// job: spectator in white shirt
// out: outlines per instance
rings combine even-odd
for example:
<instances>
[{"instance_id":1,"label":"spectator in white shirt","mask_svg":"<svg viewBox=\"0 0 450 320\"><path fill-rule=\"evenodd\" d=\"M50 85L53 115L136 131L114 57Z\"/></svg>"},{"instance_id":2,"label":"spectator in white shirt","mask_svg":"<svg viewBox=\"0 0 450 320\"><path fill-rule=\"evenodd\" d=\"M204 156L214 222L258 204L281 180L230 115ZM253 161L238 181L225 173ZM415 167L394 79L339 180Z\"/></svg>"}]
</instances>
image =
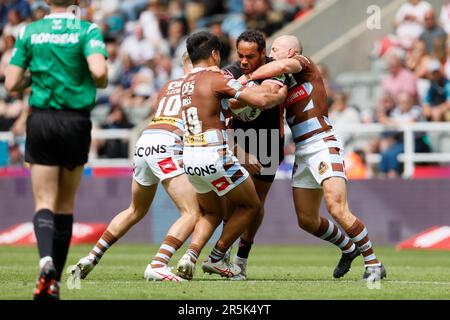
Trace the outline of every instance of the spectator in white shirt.
<instances>
[{"instance_id":1,"label":"spectator in white shirt","mask_svg":"<svg viewBox=\"0 0 450 320\"><path fill-rule=\"evenodd\" d=\"M133 34L126 37L121 46L121 55L128 55L131 59L132 63L137 66L144 65L150 62L155 56L155 49L152 42L148 39L144 38L144 33L141 25L137 23L134 26Z\"/></svg>"},{"instance_id":2,"label":"spectator in white shirt","mask_svg":"<svg viewBox=\"0 0 450 320\"><path fill-rule=\"evenodd\" d=\"M430 10L432 10L432 6L427 1L415 0L410 0L403 4L396 13L395 20L397 27L396 33L401 43L404 48L408 49L412 46L413 41L419 37L423 30L423 25L425 13Z\"/></svg>"}]
</instances>

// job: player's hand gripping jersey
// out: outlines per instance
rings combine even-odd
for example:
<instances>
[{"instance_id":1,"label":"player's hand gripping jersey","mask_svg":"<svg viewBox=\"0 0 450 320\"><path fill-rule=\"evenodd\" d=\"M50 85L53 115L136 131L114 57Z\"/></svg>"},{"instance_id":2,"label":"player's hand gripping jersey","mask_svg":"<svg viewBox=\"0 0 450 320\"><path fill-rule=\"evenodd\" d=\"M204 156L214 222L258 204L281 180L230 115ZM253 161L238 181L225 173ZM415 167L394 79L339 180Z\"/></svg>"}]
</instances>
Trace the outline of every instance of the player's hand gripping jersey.
<instances>
[{"instance_id":1,"label":"player's hand gripping jersey","mask_svg":"<svg viewBox=\"0 0 450 320\"><path fill-rule=\"evenodd\" d=\"M186 133L184 137L184 153L183 157L184 169L190 181L199 194L214 191L220 196L224 195L246 179L249 174L239 163L228 147L225 120L221 110L221 99L237 98L243 88L239 82L231 77L216 72L208 71L203 68L195 68L185 79L182 86L182 97L183 113L186 123Z\"/></svg>"},{"instance_id":2,"label":"player's hand gripping jersey","mask_svg":"<svg viewBox=\"0 0 450 320\"><path fill-rule=\"evenodd\" d=\"M181 114L182 109L181 98L181 90L183 79L177 79L166 83L160 92L158 99L159 103L155 116L139 139L136 144L134 158L134 179L140 184L146 186L156 184L160 181L177 176L184 173L182 161L183 153L183 148L182 143L184 131L184 126Z\"/></svg>"},{"instance_id":3,"label":"player's hand gripping jersey","mask_svg":"<svg viewBox=\"0 0 450 320\"><path fill-rule=\"evenodd\" d=\"M233 118L230 125L233 130L241 129L244 133L250 130L256 130L257 141L255 142L256 146L250 146L248 142L241 146L247 153L252 153L251 150L256 149L256 156L258 160L267 170L263 169L262 175L255 176L264 181L271 182L274 180L276 171L278 164L282 162L284 158L284 110L282 105L267 110L263 110L255 120L248 122ZM231 75L237 80L244 74L240 68L239 63L236 62L225 68L224 71ZM284 75L266 79L266 81L271 81L277 84L281 87L286 84L289 86L289 79ZM266 64L273 60L272 58L266 57ZM267 130L267 135L261 134L261 130ZM258 80L257 83L260 84L265 80ZM264 150L261 149L261 145L265 146ZM274 154L267 154L272 150ZM272 137L275 133L277 137ZM267 164L267 159L271 160ZM275 162L277 165L271 165ZM275 141L276 146L273 145Z\"/></svg>"},{"instance_id":4,"label":"player's hand gripping jersey","mask_svg":"<svg viewBox=\"0 0 450 320\"><path fill-rule=\"evenodd\" d=\"M301 56L296 56L295 59L299 60L302 66L302 71L292 75L291 83L285 103L286 117L287 122L291 129L296 148L296 156L293 173L293 186L303 188L320 188L324 179L334 176L346 178L344 169L343 150L342 144L337 138L328 117L327 95L321 74L316 65L311 61Z\"/></svg>"}]
</instances>

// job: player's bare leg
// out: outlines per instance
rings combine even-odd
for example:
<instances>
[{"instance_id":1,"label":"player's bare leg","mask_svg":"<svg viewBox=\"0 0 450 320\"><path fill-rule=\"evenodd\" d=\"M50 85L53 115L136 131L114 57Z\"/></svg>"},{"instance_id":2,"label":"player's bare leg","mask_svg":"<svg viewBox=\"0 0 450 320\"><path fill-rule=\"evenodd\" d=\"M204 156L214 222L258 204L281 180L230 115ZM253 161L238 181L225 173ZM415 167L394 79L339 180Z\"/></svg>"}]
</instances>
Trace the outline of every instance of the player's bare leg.
<instances>
[{"instance_id":1,"label":"player's bare leg","mask_svg":"<svg viewBox=\"0 0 450 320\"><path fill-rule=\"evenodd\" d=\"M335 245L338 246L342 253L341 259L335 269L333 275L335 278L339 278L345 275L350 269L352 261L360 254L353 241L340 231L336 225L331 221L320 216L320 206L323 195L323 191L320 189L294 188L293 189L293 198L299 227L311 234Z\"/></svg>"},{"instance_id":2,"label":"player's bare leg","mask_svg":"<svg viewBox=\"0 0 450 320\"><path fill-rule=\"evenodd\" d=\"M202 214L197 223L193 232L191 242L186 252L179 261L177 265L177 275L185 279L190 280L192 279L195 271L195 265L202 250L209 240L218 226L219 226L223 219L224 207L224 199L219 197L212 191L206 194L197 194L198 201L201 208Z\"/></svg>"},{"instance_id":3,"label":"player's bare leg","mask_svg":"<svg viewBox=\"0 0 450 320\"><path fill-rule=\"evenodd\" d=\"M79 260L77 264L72 270L72 274L81 273L79 274L82 280L90 273L99 262L105 252L119 239L129 231L131 227L141 220L147 213L152 202L157 189L157 185L147 186L141 185L133 179L131 189L131 201L129 207L118 214L114 217L101 237L91 251L89 255Z\"/></svg>"},{"instance_id":4,"label":"player's bare leg","mask_svg":"<svg viewBox=\"0 0 450 320\"><path fill-rule=\"evenodd\" d=\"M346 182L344 179L337 177L332 177L322 181L324 197L327 208L331 215L345 231L355 244L358 249L364 258L365 272L362 279L367 279L371 274L375 277L379 279L386 277L386 271L384 267L379 261L376 256L369 238L367 230L365 226L349 209L347 198L347 187Z\"/></svg>"},{"instance_id":5,"label":"player's bare leg","mask_svg":"<svg viewBox=\"0 0 450 320\"><path fill-rule=\"evenodd\" d=\"M202 265L202 269L206 272L213 273L217 273L223 276L232 277L240 272L240 268L236 266L231 266L225 263L223 259L226 252L236 240L246 229L260 209L261 205L252 180L247 178L244 182L226 194L227 200L231 202L234 208L234 211L224 227L222 234L208 258ZM203 210L205 205L200 202Z\"/></svg>"},{"instance_id":6,"label":"player's bare leg","mask_svg":"<svg viewBox=\"0 0 450 320\"><path fill-rule=\"evenodd\" d=\"M168 264L172 256L192 233L201 214L200 208L195 190L189 182L186 175L183 174L176 177L162 181L167 192L177 207L181 216L170 228L159 250L151 262L147 267L144 273L144 277L148 280L160 280L181 281L180 277L175 277L170 271Z\"/></svg>"}]
</instances>

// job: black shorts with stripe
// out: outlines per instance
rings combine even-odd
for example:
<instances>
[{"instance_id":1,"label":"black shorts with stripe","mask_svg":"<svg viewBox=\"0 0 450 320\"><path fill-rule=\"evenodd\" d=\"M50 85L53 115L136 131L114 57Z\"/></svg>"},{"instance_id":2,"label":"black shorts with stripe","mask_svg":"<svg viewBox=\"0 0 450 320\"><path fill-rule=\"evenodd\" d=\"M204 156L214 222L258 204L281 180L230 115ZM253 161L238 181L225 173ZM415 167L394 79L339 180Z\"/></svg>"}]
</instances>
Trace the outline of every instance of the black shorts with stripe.
<instances>
[{"instance_id":1,"label":"black shorts with stripe","mask_svg":"<svg viewBox=\"0 0 450 320\"><path fill-rule=\"evenodd\" d=\"M27 163L51 166L60 166L72 170L87 163L91 140L91 133L92 125L89 111L45 109L32 108L32 111L27 120L26 145L25 159Z\"/></svg>"}]
</instances>

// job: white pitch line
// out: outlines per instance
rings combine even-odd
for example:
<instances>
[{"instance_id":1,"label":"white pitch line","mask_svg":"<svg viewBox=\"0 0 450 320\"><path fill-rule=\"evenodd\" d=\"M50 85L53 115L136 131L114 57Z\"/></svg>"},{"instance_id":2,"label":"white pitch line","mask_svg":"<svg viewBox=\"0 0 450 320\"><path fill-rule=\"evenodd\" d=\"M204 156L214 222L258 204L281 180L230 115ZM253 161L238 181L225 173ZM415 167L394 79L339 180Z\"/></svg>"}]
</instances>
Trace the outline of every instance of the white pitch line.
<instances>
[{"instance_id":1,"label":"white pitch line","mask_svg":"<svg viewBox=\"0 0 450 320\"><path fill-rule=\"evenodd\" d=\"M226 284L247 283L247 284L270 283L280 283L280 284L288 282L299 283L309 283L313 284L328 283L338 284L347 283L359 283L364 284L364 281L360 280L257 280L235 281L228 281L224 279L213 279L209 280L203 279L195 279L191 282L182 282L185 283L191 283L210 282ZM449 285L450 287L450 282L442 281L422 281L418 280L414 281L404 280L382 280L382 283L403 284L414 284L421 285L425 284L440 285ZM113 279L112 283L117 284L136 284L136 282L147 282L143 279L141 280L129 281L125 281L121 280L115 281ZM81 283L92 284L100 284L104 281L95 281L85 280ZM157 283L163 281L148 281L151 283ZM110 282L111 278L107 281Z\"/></svg>"}]
</instances>

